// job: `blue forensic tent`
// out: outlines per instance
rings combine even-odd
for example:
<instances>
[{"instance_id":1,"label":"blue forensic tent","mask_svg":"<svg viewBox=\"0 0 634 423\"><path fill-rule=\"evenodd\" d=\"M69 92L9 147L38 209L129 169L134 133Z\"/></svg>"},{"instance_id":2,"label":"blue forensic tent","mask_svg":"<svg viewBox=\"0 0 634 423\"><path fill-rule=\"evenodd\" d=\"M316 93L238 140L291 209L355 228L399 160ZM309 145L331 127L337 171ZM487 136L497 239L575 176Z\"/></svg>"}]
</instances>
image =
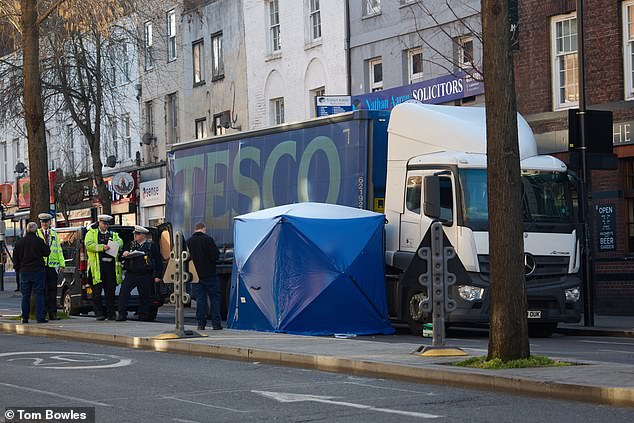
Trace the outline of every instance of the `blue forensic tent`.
<instances>
[{"instance_id":1,"label":"blue forensic tent","mask_svg":"<svg viewBox=\"0 0 634 423\"><path fill-rule=\"evenodd\" d=\"M383 245L384 215L359 209L336 205L316 203L298 203L267 209L235 217L234 228L234 264L232 276L231 296L227 327L237 329L282 332L308 335L355 334L394 334L387 315L384 270Z\"/></svg>"}]
</instances>

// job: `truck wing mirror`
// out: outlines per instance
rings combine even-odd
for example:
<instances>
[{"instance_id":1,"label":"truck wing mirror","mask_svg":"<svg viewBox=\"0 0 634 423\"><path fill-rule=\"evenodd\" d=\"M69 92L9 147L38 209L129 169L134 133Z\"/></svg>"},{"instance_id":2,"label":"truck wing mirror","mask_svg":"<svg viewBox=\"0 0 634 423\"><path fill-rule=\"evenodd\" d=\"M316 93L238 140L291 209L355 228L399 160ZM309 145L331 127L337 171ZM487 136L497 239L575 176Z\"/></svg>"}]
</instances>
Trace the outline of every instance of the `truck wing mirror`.
<instances>
[{"instance_id":1,"label":"truck wing mirror","mask_svg":"<svg viewBox=\"0 0 634 423\"><path fill-rule=\"evenodd\" d=\"M424 181L424 190L423 211L426 216L432 219L436 219L440 218L440 180L439 176L434 175L432 176L425 176Z\"/></svg>"}]
</instances>

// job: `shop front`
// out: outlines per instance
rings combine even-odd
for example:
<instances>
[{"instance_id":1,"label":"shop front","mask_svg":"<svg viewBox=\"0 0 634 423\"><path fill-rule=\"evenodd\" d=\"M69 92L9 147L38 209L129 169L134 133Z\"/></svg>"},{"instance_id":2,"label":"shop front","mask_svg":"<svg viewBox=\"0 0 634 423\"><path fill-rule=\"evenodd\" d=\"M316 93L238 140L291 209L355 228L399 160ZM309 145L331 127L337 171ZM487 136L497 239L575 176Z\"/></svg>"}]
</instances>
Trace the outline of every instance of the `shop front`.
<instances>
[{"instance_id":1,"label":"shop front","mask_svg":"<svg viewBox=\"0 0 634 423\"><path fill-rule=\"evenodd\" d=\"M166 179L164 178L154 180L140 183L139 186L139 198L140 220L142 225L149 226L157 226L165 222Z\"/></svg>"}]
</instances>

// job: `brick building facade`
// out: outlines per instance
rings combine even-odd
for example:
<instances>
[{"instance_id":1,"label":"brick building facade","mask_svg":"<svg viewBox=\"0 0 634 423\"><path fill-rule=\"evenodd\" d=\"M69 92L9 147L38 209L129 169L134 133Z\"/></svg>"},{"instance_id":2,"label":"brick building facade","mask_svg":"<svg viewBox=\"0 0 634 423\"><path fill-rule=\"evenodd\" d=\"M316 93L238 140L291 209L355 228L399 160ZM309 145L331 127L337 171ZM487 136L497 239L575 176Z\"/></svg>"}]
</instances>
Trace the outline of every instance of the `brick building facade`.
<instances>
[{"instance_id":1,"label":"brick building facade","mask_svg":"<svg viewBox=\"0 0 634 423\"><path fill-rule=\"evenodd\" d=\"M584 28L585 96L588 109L609 110L613 112L613 138L614 152L618 158L618 170L595 170L590 173L590 194L589 223L592 232L595 297L595 311L599 313L634 314L634 70L632 57L634 41L634 0L584 0ZM518 109L525 117L535 132L541 152L555 154L565 159L568 146L568 109L578 107L576 0L519 0L519 47L515 55L515 67ZM606 223L614 228L615 242L611 244L601 244L598 234Z\"/></svg>"}]
</instances>

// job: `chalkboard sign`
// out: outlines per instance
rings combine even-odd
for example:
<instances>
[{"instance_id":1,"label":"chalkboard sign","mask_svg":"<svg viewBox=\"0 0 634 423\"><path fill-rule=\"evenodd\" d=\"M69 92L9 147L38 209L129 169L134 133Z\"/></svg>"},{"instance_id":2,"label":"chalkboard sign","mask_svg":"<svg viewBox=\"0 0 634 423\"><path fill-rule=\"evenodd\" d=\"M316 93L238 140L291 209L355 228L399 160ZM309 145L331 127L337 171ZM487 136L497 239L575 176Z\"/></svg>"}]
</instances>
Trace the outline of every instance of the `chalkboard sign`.
<instances>
[{"instance_id":1,"label":"chalkboard sign","mask_svg":"<svg viewBox=\"0 0 634 423\"><path fill-rule=\"evenodd\" d=\"M598 251L616 251L616 240L615 236L616 228L616 206L612 204L595 205L596 217L595 221L596 225L598 240Z\"/></svg>"}]
</instances>

